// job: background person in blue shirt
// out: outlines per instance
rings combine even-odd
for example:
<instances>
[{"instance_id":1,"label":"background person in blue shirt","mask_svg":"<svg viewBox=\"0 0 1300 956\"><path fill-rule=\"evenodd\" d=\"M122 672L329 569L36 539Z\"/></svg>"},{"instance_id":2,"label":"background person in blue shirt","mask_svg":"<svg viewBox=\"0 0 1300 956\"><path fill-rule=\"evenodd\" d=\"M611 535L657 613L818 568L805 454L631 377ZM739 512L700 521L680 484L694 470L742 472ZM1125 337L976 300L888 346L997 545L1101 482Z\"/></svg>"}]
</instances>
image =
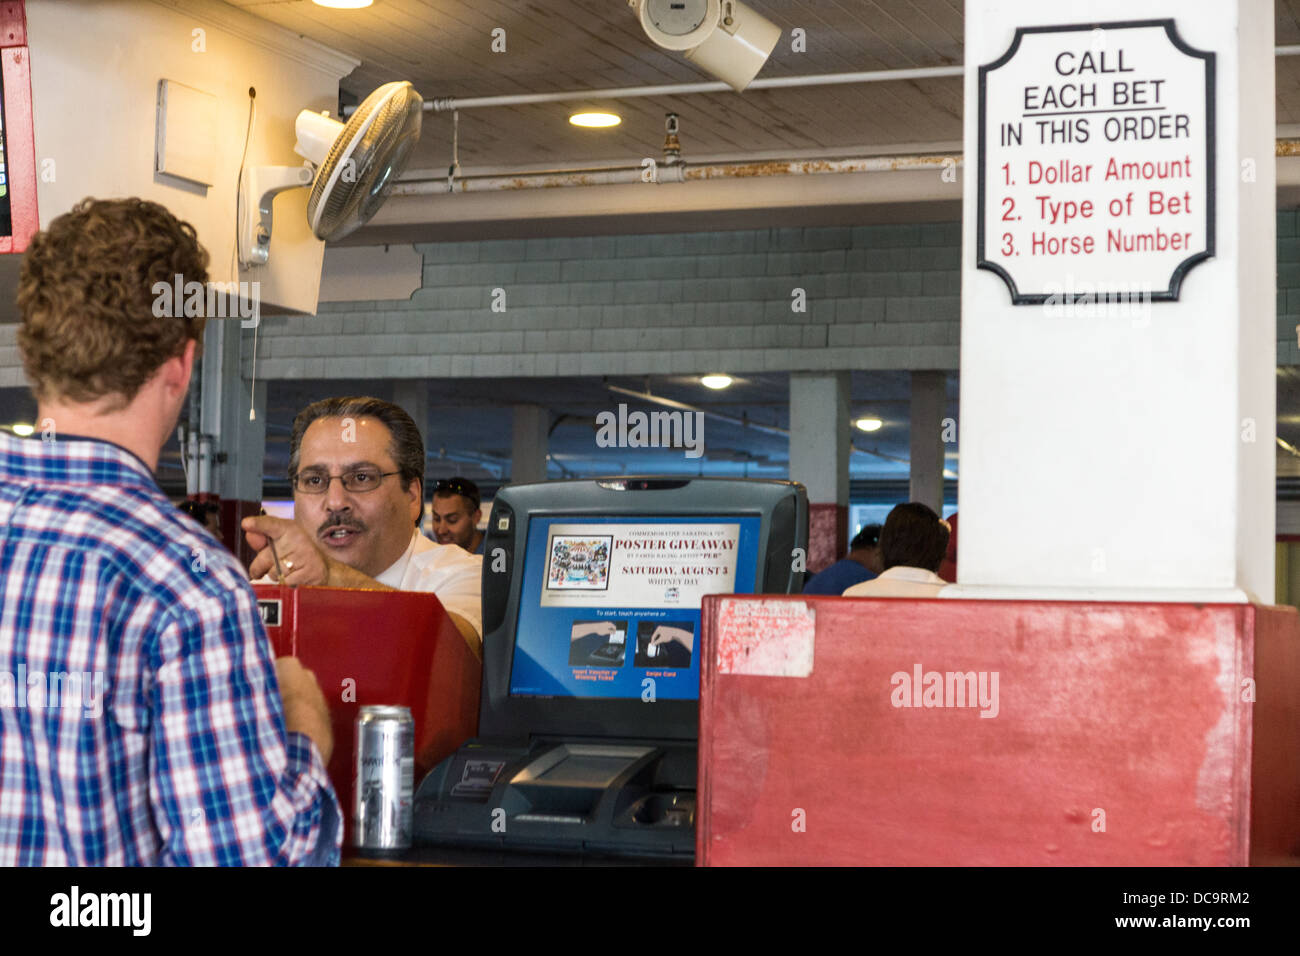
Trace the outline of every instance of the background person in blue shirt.
<instances>
[{"instance_id":1,"label":"background person in blue shirt","mask_svg":"<svg viewBox=\"0 0 1300 956\"><path fill-rule=\"evenodd\" d=\"M850 543L850 549L845 557L813 576L803 587L804 594L840 595L852 585L875 578L883 569L879 543L882 526L878 524L870 524L863 527Z\"/></svg>"}]
</instances>

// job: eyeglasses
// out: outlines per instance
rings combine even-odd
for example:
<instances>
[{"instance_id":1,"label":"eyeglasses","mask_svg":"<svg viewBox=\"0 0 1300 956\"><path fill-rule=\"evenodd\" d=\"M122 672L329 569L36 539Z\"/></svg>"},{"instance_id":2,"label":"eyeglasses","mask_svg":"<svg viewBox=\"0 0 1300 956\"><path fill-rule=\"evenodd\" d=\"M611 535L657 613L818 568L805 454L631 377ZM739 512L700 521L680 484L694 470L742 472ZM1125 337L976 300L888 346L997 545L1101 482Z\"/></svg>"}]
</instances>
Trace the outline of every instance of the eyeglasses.
<instances>
[{"instance_id":1,"label":"eyeglasses","mask_svg":"<svg viewBox=\"0 0 1300 956\"><path fill-rule=\"evenodd\" d=\"M433 490L434 495L454 494L463 496L471 500L476 508L480 504L480 497L477 487L459 479L445 479L437 482Z\"/></svg>"},{"instance_id":2,"label":"eyeglasses","mask_svg":"<svg viewBox=\"0 0 1300 956\"><path fill-rule=\"evenodd\" d=\"M384 473L372 468L363 468L337 475L331 475L321 472L303 472L292 477L291 482L296 491L305 494L322 494L326 493L332 481L338 478L345 490L355 493L362 493L372 491L381 485L383 478L401 473L397 471Z\"/></svg>"}]
</instances>

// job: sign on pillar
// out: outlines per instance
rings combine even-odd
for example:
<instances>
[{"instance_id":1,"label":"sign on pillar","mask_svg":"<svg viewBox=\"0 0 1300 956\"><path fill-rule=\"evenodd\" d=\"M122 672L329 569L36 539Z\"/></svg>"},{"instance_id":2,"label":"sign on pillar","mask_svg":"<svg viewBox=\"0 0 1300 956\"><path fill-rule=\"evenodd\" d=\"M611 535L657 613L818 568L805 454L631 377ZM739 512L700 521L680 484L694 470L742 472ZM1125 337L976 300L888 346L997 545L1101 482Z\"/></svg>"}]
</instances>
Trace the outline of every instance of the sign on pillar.
<instances>
[{"instance_id":1,"label":"sign on pillar","mask_svg":"<svg viewBox=\"0 0 1300 956\"><path fill-rule=\"evenodd\" d=\"M1097 300L1119 303L1176 300L1186 271L1214 254L1214 53L1193 49L1179 37L1174 19L1159 20L1018 29L1011 47L1000 59L979 69L978 266L1002 277L1015 304L1062 303Z\"/></svg>"},{"instance_id":2,"label":"sign on pillar","mask_svg":"<svg viewBox=\"0 0 1300 956\"><path fill-rule=\"evenodd\" d=\"M1186 3L1169 0L1095 0L1057 7L1034 0L969 0L966 11L965 152L968 158L964 195L958 584L944 596L1083 600L1271 601L1273 593L1276 341L1273 9L1265 0Z\"/></svg>"}]
</instances>

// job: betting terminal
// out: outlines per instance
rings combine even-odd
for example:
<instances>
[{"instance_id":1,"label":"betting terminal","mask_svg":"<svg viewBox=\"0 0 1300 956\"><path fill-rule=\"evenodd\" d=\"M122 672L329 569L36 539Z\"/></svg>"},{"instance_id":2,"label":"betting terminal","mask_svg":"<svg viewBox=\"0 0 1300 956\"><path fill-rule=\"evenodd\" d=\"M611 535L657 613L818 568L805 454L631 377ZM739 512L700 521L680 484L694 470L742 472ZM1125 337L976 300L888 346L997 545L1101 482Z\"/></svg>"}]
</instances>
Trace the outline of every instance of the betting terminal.
<instances>
[{"instance_id":1,"label":"betting terminal","mask_svg":"<svg viewBox=\"0 0 1300 956\"><path fill-rule=\"evenodd\" d=\"M415 847L453 847L690 861L694 857L702 598L708 594L792 593L802 579L791 554L808 543L808 506L803 486L787 481L704 479L618 478L507 486L495 499L486 537L483 574L484 654L478 737L468 741L424 778L414 797Z\"/></svg>"}]
</instances>

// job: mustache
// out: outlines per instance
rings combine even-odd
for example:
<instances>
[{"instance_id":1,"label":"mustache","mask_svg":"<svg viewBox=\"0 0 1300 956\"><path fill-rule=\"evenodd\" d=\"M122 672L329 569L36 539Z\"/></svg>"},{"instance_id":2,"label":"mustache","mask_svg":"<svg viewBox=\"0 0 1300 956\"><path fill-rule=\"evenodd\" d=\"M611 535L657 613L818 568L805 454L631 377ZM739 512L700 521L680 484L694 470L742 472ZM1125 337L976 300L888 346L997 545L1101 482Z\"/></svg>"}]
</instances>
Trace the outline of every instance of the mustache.
<instances>
[{"instance_id":1,"label":"mustache","mask_svg":"<svg viewBox=\"0 0 1300 956\"><path fill-rule=\"evenodd\" d=\"M336 528L344 528L359 532L367 530L365 523L345 513L338 513L331 516L319 526L317 534L321 536Z\"/></svg>"}]
</instances>

